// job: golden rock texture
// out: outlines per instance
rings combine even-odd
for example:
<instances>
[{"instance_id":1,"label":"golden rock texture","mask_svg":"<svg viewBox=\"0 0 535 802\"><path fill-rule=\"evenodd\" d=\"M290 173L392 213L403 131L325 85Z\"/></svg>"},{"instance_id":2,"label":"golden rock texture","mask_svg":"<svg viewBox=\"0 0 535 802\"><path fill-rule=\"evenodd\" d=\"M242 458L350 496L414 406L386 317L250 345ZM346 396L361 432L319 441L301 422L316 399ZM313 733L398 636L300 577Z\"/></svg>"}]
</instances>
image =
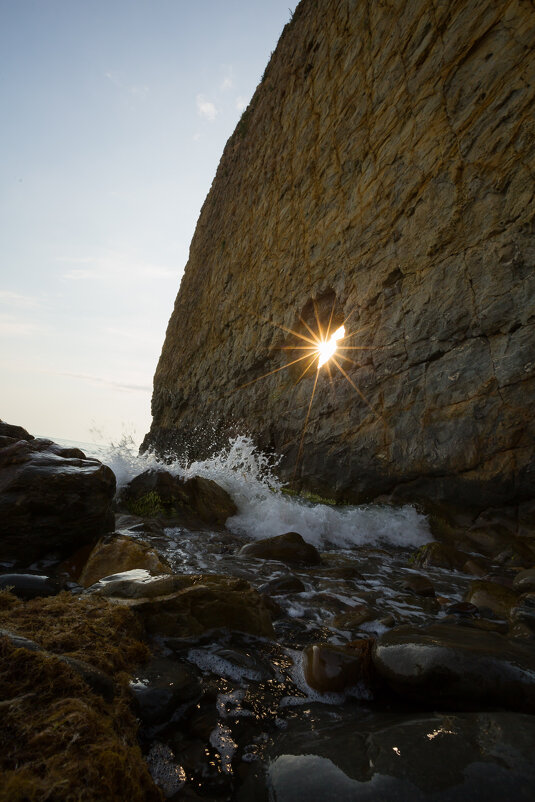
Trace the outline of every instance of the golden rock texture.
<instances>
[{"instance_id":1,"label":"golden rock texture","mask_svg":"<svg viewBox=\"0 0 535 802\"><path fill-rule=\"evenodd\" d=\"M300 316L315 330L314 301L324 326L334 308L332 325L345 321L353 346L366 346L342 364L360 395L336 368L320 370L295 481L319 493L361 501L389 492L402 499L435 498L480 508L496 504L518 503L533 497L535 378L534 290L535 286L535 6L528 0L328 0L302 0L283 34L250 105L227 144L201 214L155 376L152 427L144 446L194 448L199 455L208 451L215 433L249 432L258 444L284 454L280 472L293 476L317 367L297 383L304 362L254 382L304 353L280 348L296 345L296 338L278 326L305 331Z\"/></svg>"}]
</instances>

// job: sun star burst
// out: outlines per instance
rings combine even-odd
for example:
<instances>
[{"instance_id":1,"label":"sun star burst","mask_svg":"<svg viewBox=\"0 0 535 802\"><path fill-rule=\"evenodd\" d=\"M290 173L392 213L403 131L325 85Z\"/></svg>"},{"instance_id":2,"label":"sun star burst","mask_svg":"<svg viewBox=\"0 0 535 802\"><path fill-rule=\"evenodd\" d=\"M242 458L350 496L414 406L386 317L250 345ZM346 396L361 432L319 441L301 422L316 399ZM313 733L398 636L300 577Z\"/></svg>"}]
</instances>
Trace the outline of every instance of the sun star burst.
<instances>
[{"instance_id":1,"label":"sun star burst","mask_svg":"<svg viewBox=\"0 0 535 802\"><path fill-rule=\"evenodd\" d=\"M299 383L316 362L317 367L299 443L298 452L294 472L294 478L303 452L304 440L317 387L321 367L326 366L332 387L333 383L330 367L331 362L350 385L376 416L385 423L381 414L375 409L350 377L338 359L345 360L358 367L358 363L349 357L345 352L350 351L369 350L370 346L354 346L342 345L341 341L349 341L351 337L359 333L363 329L347 334L345 324L348 318L331 334L331 327L334 311L334 305L331 311L330 318L324 333L321 325L317 307L314 305L317 327L317 332L300 316L299 320L303 327L308 331L308 335L275 323L270 320L265 321L291 335L303 344L286 345L280 348L291 352L304 351L303 355L240 386L236 390L242 389L260 380L301 362L307 360L305 367L295 384Z\"/></svg>"}]
</instances>

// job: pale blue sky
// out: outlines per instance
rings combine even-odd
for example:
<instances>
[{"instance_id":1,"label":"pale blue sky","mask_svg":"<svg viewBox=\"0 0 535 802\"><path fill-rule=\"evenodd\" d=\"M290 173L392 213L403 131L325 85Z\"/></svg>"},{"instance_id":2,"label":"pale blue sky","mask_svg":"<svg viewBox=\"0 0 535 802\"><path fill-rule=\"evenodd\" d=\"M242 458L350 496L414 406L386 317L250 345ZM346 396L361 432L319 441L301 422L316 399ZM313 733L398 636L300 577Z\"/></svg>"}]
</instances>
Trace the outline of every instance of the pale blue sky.
<instances>
[{"instance_id":1,"label":"pale blue sky","mask_svg":"<svg viewBox=\"0 0 535 802\"><path fill-rule=\"evenodd\" d=\"M0 367L1 375L0 418L27 427L32 433L87 441L95 427L103 434L96 439L119 439L124 428L140 441L149 426L152 379L200 208L208 191L225 144L250 99L294 6L293 0L41 0L0 0L0 153Z\"/></svg>"}]
</instances>

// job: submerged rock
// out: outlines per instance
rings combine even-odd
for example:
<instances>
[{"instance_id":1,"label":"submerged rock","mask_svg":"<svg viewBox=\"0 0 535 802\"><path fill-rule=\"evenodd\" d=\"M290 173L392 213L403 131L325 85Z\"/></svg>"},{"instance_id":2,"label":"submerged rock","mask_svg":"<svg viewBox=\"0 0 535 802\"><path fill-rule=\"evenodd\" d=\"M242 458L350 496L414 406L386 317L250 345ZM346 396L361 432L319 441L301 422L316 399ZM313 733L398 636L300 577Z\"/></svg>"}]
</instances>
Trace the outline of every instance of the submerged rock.
<instances>
[{"instance_id":1,"label":"submerged rock","mask_svg":"<svg viewBox=\"0 0 535 802\"><path fill-rule=\"evenodd\" d=\"M291 732L276 735L264 765L251 773L246 784L236 795L237 802L328 802L432 802L465 802L478 799L495 802L513 798L517 802L532 802L535 768L532 757L535 746L535 720L533 716L507 712L395 714L391 712L374 717L358 716L352 721L328 722L316 719L314 728L305 720Z\"/></svg>"},{"instance_id":2,"label":"submerged rock","mask_svg":"<svg viewBox=\"0 0 535 802\"><path fill-rule=\"evenodd\" d=\"M498 633L481 630L477 621L467 621L468 626L454 625L449 623L437 624L421 629L410 626L400 626L381 636L374 645L373 660L376 668L395 692L409 699L425 705L466 709L489 704L522 711L535 711L535 651L525 644L511 640Z\"/></svg>"},{"instance_id":3,"label":"submerged rock","mask_svg":"<svg viewBox=\"0 0 535 802\"><path fill-rule=\"evenodd\" d=\"M78 579L79 584L83 587L88 588L102 578L110 575L135 569L143 569L148 571L151 575L166 574L170 573L171 569L167 561L161 558L150 544L124 536L117 536L100 541L92 550Z\"/></svg>"},{"instance_id":4,"label":"submerged rock","mask_svg":"<svg viewBox=\"0 0 535 802\"><path fill-rule=\"evenodd\" d=\"M289 532L281 535L267 538L247 544L241 548L239 553L246 556L269 560L275 560L292 565L316 565L321 563L321 556L315 547L305 541L298 532Z\"/></svg>"},{"instance_id":5,"label":"submerged rock","mask_svg":"<svg viewBox=\"0 0 535 802\"><path fill-rule=\"evenodd\" d=\"M230 517L236 514L237 509L229 494L213 480L198 476L185 480L166 471L149 469L136 477L121 490L120 501L133 514L147 517L193 515L205 523L214 525L222 525Z\"/></svg>"},{"instance_id":6,"label":"submerged rock","mask_svg":"<svg viewBox=\"0 0 535 802\"><path fill-rule=\"evenodd\" d=\"M27 565L47 554L65 556L85 544L92 541L113 528L112 500L115 490L115 477L110 469L95 459L88 459L80 450L64 449L48 440L31 438L20 439L4 435L0 448L0 559L20 561Z\"/></svg>"}]
</instances>

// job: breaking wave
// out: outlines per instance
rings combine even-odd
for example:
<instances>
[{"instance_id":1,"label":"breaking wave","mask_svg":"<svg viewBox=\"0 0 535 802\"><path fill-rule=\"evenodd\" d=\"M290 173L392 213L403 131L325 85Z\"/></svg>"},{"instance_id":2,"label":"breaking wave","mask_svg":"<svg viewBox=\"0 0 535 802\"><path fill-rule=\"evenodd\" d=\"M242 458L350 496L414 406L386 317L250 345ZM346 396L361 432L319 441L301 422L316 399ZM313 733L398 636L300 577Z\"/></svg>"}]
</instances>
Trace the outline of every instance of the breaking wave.
<instances>
[{"instance_id":1,"label":"breaking wave","mask_svg":"<svg viewBox=\"0 0 535 802\"><path fill-rule=\"evenodd\" d=\"M228 446L207 460L187 462L179 459L171 463L159 461L152 453L139 455L133 439L125 437L118 443L106 448L100 448L92 453L111 467L117 478L118 486L124 485L136 475L149 468L163 468L185 479L197 475L214 480L231 495L239 512L227 521L227 527L234 532L258 539L281 534L290 531L297 531L309 542L320 548L329 546L341 549L349 549L354 546L378 546L385 544L414 548L432 540L426 517L422 515L412 506L395 507L373 504L349 506L335 506L311 502L299 497L287 495L276 475L278 461L258 450L250 437L240 436L229 440Z\"/></svg>"}]
</instances>

